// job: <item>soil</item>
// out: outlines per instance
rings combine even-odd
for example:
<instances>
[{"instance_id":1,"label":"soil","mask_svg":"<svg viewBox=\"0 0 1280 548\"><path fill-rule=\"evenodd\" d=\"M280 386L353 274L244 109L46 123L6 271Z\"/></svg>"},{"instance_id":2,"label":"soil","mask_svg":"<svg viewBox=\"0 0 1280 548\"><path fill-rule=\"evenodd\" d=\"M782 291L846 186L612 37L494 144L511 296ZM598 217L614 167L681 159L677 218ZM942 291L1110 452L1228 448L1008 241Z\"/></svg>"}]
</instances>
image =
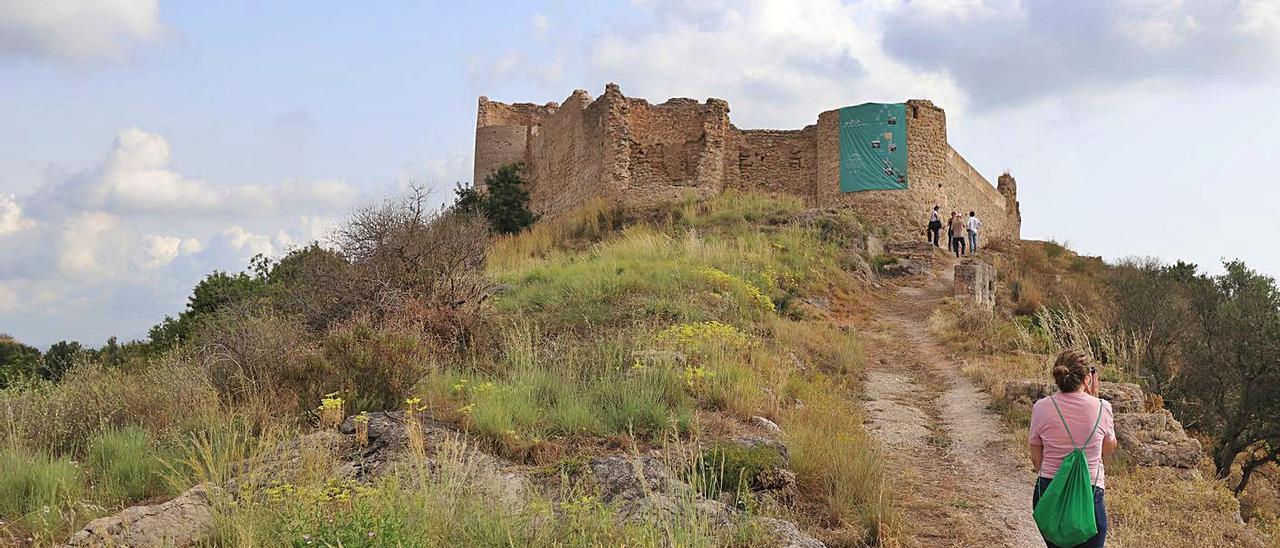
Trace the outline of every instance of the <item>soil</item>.
<instances>
[{"instance_id":1,"label":"soil","mask_svg":"<svg viewBox=\"0 0 1280 548\"><path fill-rule=\"evenodd\" d=\"M1026 547L1044 545L1029 512L1034 473L1013 446L996 413L989 409L990 399L961 373L961 364L951 358L929 331L929 318L935 308L951 294L954 260L939 258L930 273L887 286L879 295L863 301L868 313L846 315L845 322L862 333L868 360L864 389L868 430L884 444L895 484L897 525L890 543L903 546L991 546Z\"/></svg>"}]
</instances>

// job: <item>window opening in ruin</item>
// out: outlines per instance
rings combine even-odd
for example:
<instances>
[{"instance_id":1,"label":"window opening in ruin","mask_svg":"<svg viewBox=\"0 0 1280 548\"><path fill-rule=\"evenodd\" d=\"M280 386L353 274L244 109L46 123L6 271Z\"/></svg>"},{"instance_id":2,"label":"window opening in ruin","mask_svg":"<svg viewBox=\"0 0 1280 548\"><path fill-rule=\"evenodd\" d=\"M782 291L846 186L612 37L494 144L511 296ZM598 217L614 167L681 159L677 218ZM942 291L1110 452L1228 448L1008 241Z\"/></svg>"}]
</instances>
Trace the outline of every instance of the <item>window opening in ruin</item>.
<instances>
[{"instance_id":1,"label":"window opening in ruin","mask_svg":"<svg viewBox=\"0 0 1280 548\"><path fill-rule=\"evenodd\" d=\"M919 112L919 108L920 107L912 105L912 118L918 118Z\"/></svg>"}]
</instances>

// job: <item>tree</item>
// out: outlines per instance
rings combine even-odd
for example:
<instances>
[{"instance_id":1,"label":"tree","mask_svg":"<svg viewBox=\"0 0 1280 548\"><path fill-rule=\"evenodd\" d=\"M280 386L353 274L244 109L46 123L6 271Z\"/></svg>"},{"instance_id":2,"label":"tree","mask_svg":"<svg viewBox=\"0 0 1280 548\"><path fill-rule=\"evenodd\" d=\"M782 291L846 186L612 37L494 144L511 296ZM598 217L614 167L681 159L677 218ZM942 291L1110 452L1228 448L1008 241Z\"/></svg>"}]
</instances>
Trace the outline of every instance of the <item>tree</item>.
<instances>
[{"instance_id":1,"label":"tree","mask_svg":"<svg viewBox=\"0 0 1280 548\"><path fill-rule=\"evenodd\" d=\"M472 187L459 184L455 190L455 210L464 213L479 213L487 220L494 231L500 234L513 234L527 229L538 219L529 208L530 195L520 174L521 165L517 164L506 164L485 178L485 191L481 192Z\"/></svg>"},{"instance_id":2,"label":"tree","mask_svg":"<svg viewBox=\"0 0 1280 548\"><path fill-rule=\"evenodd\" d=\"M1116 306L1115 317L1116 326L1127 341L1141 341L1134 345L1133 365L1141 377L1146 389L1159 394L1166 394L1178 372L1182 342L1193 325L1188 292L1191 283L1197 276L1196 265L1182 262L1167 266L1151 258L1125 260L1109 272L1107 280L1113 291Z\"/></svg>"},{"instance_id":3,"label":"tree","mask_svg":"<svg viewBox=\"0 0 1280 548\"><path fill-rule=\"evenodd\" d=\"M194 287L185 310L175 318L168 316L148 332L151 351L163 351L189 339L197 321L239 302L265 295L272 264L265 256L257 255L249 262L252 275L248 272L229 274L223 271L215 271L209 274Z\"/></svg>"},{"instance_id":4,"label":"tree","mask_svg":"<svg viewBox=\"0 0 1280 548\"><path fill-rule=\"evenodd\" d=\"M41 354L38 349L24 344L5 334L0 334L0 388L7 387L17 380L37 375L41 360Z\"/></svg>"},{"instance_id":5,"label":"tree","mask_svg":"<svg viewBox=\"0 0 1280 548\"><path fill-rule=\"evenodd\" d=\"M1190 426L1212 435L1211 450L1218 478L1229 478L1234 464L1240 464L1241 476L1233 488L1237 495L1246 487L1252 473L1261 465L1280 459L1280 293L1273 278L1256 273L1237 260L1225 263L1226 273L1215 277L1201 276L1188 281L1193 328L1183 337L1184 365L1174 384L1178 396L1180 417Z\"/></svg>"},{"instance_id":6,"label":"tree","mask_svg":"<svg viewBox=\"0 0 1280 548\"><path fill-rule=\"evenodd\" d=\"M40 376L56 382L61 380L64 374L78 362L87 357L86 349L78 342L73 341L69 342L64 340L53 344L44 354L42 366L40 370Z\"/></svg>"}]
</instances>

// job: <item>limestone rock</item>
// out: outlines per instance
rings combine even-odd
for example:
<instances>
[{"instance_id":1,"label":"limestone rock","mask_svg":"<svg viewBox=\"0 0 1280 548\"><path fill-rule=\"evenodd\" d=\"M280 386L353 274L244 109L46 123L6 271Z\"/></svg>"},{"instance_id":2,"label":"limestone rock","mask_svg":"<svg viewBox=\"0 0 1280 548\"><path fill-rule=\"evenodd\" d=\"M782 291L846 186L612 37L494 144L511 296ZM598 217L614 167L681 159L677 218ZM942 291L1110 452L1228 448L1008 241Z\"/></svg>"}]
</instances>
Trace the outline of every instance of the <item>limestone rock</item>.
<instances>
[{"instance_id":1,"label":"limestone rock","mask_svg":"<svg viewBox=\"0 0 1280 548\"><path fill-rule=\"evenodd\" d=\"M900 259L895 262L886 264L880 268L880 273L886 277L903 277L920 275L928 271L927 264L915 259Z\"/></svg>"},{"instance_id":2,"label":"limestone rock","mask_svg":"<svg viewBox=\"0 0 1280 548\"><path fill-rule=\"evenodd\" d=\"M1141 466L1165 466L1183 468L1192 468L1197 466L1202 456L1202 449L1198 440L1187 436L1182 426L1167 410L1162 409L1154 413L1122 413L1115 416L1116 433L1122 448L1132 463Z\"/></svg>"},{"instance_id":3,"label":"limestone rock","mask_svg":"<svg viewBox=\"0 0 1280 548\"><path fill-rule=\"evenodd\" d=\"M750 421L755 425L763 429L772 434L779 435L783 433L782 428L772 421L762 416L753 416Z\"/></svg>"},{"instance_id":4,"label":"limestone rock","mask_svg":"<svg viewBox=\"0 0 1280 548\"><path fill-rule=\"evenodd\" d=\"M192 546L201 540L213 527L213 516L205 485L199 485L171 500L157 505L137 506L126 509L118 514L97 519L91 522L70 537L65 546L76 547L123 546Z\"/></svg>"},{"instance_id":5,"label":"limestone rock","mask_svg":"<svg viewBox=\"0 0 1280 548\"><path fill-rule=\"evenodd\" d=\"M651 519L691 511L719 527L730 526L739 515L728 506L718 501L705 499L693 492L690 486L672 476L668 468L655 457L644 455L619 455L593 458L589 465L603 503L614 505L623 519ZM826 545L800 531L793 523L764 517L753 517L752 521L774 537L774 545L802 548L815 548Z\"/></svg>"},{"instance_id":6,"label":"limestone rock","mask_svg":"<svg viewBox=\"0 0 1280 548\"><path fill-rule=\"evenodd\" d=\"M1130 383L1120 383L1102 382L1099 388L1100 397L1112 403L1113 413L1127 413L1142 412L1144 408L1145 394L1138 385ZM1029 405L1046 396L1057 393L1057 389L1054 383L1047 381L1014 380L1006 382L1004 389L1004 400Z\"/></svg>"}]
</instances>

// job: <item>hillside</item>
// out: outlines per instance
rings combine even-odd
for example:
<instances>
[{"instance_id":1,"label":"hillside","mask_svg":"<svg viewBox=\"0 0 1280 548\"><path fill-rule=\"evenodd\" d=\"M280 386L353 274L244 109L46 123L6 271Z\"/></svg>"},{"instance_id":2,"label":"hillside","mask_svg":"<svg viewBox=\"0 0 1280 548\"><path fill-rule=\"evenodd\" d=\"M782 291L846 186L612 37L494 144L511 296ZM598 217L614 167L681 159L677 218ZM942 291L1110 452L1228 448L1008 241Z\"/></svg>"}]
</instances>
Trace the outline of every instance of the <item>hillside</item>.
<instances>
[{"instance_id":1,"label":"hillside","mask_svg":"<svg viewBox=\"0 0 1280 548\"><path fill-rule=\"evenodd\" d=\"M730 193L715 198L624 210L595 203L513 235L493 237L457 211L423 212L420 197L361 210L339 231L337 248L306 247L241 275L213 275L197 288L188 311L157 326L150 344L115 362L85 355L56 380L23 379L0 391L0 538L18 546L115 542L254 546L629 545L948 546L1029 545L1038 539L1028 514L1032 473L1025 457L1025 412L1005 396L1007 381L1045 378L1045 364L1062 339L1043 335L1042 310L1096 306L1109 266L1035 241L988 253L1001 275L996 311L985 312L952 297L953 260L940 253L912 258L883 249L882 232L846 209L810 209L797 199ZM1120 546L1261 546L1262 533L1237 521L1241 509L1227 486L1207 470L1141 466L1121 460L1109 464L1112 541ZM1107 380L1129 381L1136 370L1117 365ZM919 261L918 272L888 277L905 261Z\"/></svg>"}]
</instances>

